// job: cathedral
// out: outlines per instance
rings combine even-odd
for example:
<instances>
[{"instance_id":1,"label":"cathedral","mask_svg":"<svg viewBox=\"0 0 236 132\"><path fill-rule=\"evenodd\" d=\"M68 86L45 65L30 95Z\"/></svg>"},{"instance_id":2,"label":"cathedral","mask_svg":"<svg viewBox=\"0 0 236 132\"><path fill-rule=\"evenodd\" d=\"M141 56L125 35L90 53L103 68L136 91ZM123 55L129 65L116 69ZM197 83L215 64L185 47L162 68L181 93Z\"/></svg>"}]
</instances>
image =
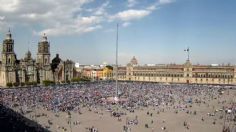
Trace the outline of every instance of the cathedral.
<instances>
[{"instance_id":1,"label":"cathedral","mask_svg":"<svg viewBox=\"0 0 236 132\"><path fill-rule=\"evenodd\" d=\"M2 59L0 63L0 86L5 87L9 83L20 85L20 84L33 83L42 84L44 80L45 81L52 81L57 83L68 82L72 79L73 79L76 74L75 65L73 61L69 60L64 61L60 59L58 53L51 63L50 44L48 41L47 36L44 34L41 39L38 43L38 48L36 60L32 58L31 52L27 51L24 58L18 60L16 54L14 50L14 40L10 31L11 30L9 30L4 40L3 39L1 58L2 56Z\"/></svg>"}]
</instances>

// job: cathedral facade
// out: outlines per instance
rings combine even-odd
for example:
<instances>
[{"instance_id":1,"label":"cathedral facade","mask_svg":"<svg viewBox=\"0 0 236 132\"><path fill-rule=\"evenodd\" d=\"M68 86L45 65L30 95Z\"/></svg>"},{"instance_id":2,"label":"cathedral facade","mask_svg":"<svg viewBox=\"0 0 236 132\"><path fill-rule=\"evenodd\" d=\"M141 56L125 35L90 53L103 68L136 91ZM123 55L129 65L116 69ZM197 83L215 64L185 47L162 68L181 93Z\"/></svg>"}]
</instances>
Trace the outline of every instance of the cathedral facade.
<instances>
[{"instance_id":1,"label":"cathedral facade","mask_svg":"<svg viewBox=\"0 0 236 132\"><path fill-rule=\"evenodd\" d=\"M70 81L74 77L75 73L75 68L74 64L75 63L70 60L63 61L60 59L58 53L51 63L50 44L47 39L47 36L44 34L38 44L37 59L33 59L30 51L27 51L24 58L18 60L16 54L14 50L14 40L10 31L11 30L9 30L4 40L3 40L1 57L2 55L2 60L0 63L0 86L6 87L5 86L9 83L13 83L11 84L17 83L17 84L34 82L35 83L40 84L44 81L45 81L64 82Z\"/></svg>"}]
</instances>

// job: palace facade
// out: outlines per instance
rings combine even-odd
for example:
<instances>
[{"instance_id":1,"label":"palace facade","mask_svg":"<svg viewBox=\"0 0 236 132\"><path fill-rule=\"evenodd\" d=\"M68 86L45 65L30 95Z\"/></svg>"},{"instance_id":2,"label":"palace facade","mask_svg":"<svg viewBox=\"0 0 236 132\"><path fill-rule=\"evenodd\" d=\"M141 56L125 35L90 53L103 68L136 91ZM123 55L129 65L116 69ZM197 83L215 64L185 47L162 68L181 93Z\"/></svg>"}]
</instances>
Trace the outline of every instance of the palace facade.
<instances>
[{"instance_id":1,"label":"palace facade","mask_svg":"<svg viewBox=\"0 0 236 132\"><path fill-rule=\"evenodd\" d=\"M142 65L144 66L139 65L137 60L134 56L131 61L126 65L128 66L119 66L118 69L118 80L129 81L138 81L149 82L170 83L177 83L198 84L219 84L232 85L236 85L236 66L224 65L192 65L189 59L183 64L181 65L174 64L158 65ZM115 75L114 78L116 78Z\"/></svg>"},{"instance_id":2,"label":"palace facade","mask_svg":"<svg viewBox=\"0 0 236 132\"><path fill-rule=\"evenodd\" d=\"M41 83L46 80L58 82L64 82L69 81L73 78L75 73L75 69L74 62L73 62L69 60L63 61L60 59L58 53L51 63L50 44L47 39L47 36L44 34L38 44L38 49L37 56L36 60L32 58L31 53L30 51L27 51L24 58L18 60L16 54L14 50L14 41L11 34L10 30L9 30L4 40L3 39L2 50L2 54L1 52L2 59L0 63L0 86L5 86L9 83L15 83L19 84L23 83L32 82Z\"/></svg>"}]
</instances>

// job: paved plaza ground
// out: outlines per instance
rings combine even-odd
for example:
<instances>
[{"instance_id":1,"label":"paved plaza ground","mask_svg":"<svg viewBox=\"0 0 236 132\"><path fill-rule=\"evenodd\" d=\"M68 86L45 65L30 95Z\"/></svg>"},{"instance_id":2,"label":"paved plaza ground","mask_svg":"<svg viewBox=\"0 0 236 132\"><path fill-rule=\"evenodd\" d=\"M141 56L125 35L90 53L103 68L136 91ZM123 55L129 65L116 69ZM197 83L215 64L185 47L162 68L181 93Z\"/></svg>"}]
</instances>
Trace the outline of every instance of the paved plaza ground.
<instances>
[{"instance_id":1,"label":"paved plaza ground","mask_svg":"<svg viewBox=\"0 0 236 132\"><path fill-rule=\"evenodd\" d=\"M167 101L166 104L162 100L162 104L154 105L135 106L130 109L119 104L109 104L109 109L107 108L108 104L103 105L99 104L90 106L80 105L79 110L75 109L68 112L47 110L40 105L30 109L30 112L24 114L24 116L37 122L51 131L56 132L70 131L77 132L88 132L92 130L102 132L122 132L126 131L139 132L161 132L159 131L173 132L222 132L224 125L230 128L232 132L236 132L236 122L232 120L236 117L235 113L226 113L226 110L235 108L236 94L236 90L232 89L225 89L219 92L219 89L210 91L202 90L197 91L202 93L191 94L191 96L187 95L187 97L191 97L191 101L187 102L184 100L184 95L177 93L176 94L174 89L172 95L175 101ZM16 106L13 110L20 112L21 106ZM114 116L113 112L120 113L118 118ZM147 102L149 102L151 96L148 96ZM142 99L146 99L143 96Z\"/></svg>"}]
</instances>

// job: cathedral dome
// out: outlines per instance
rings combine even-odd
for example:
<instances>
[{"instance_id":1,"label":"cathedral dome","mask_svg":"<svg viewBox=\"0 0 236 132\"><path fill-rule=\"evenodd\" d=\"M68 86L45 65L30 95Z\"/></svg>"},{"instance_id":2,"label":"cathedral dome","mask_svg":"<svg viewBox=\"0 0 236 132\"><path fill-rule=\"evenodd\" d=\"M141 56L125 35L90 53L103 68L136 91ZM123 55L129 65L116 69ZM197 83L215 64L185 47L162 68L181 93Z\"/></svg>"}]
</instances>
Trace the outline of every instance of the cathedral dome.
<instances>
[{"instance_id":1,"label":"cathedral dome","mask_svg":"<svg viewBox=\"0 0 236 132\"><path fill-rule=\"evenodd\" d=\"M135 57L134 55L130 62L132 65L138 65L138 61L137 60Z\"/></svg>"}]
</instances>

